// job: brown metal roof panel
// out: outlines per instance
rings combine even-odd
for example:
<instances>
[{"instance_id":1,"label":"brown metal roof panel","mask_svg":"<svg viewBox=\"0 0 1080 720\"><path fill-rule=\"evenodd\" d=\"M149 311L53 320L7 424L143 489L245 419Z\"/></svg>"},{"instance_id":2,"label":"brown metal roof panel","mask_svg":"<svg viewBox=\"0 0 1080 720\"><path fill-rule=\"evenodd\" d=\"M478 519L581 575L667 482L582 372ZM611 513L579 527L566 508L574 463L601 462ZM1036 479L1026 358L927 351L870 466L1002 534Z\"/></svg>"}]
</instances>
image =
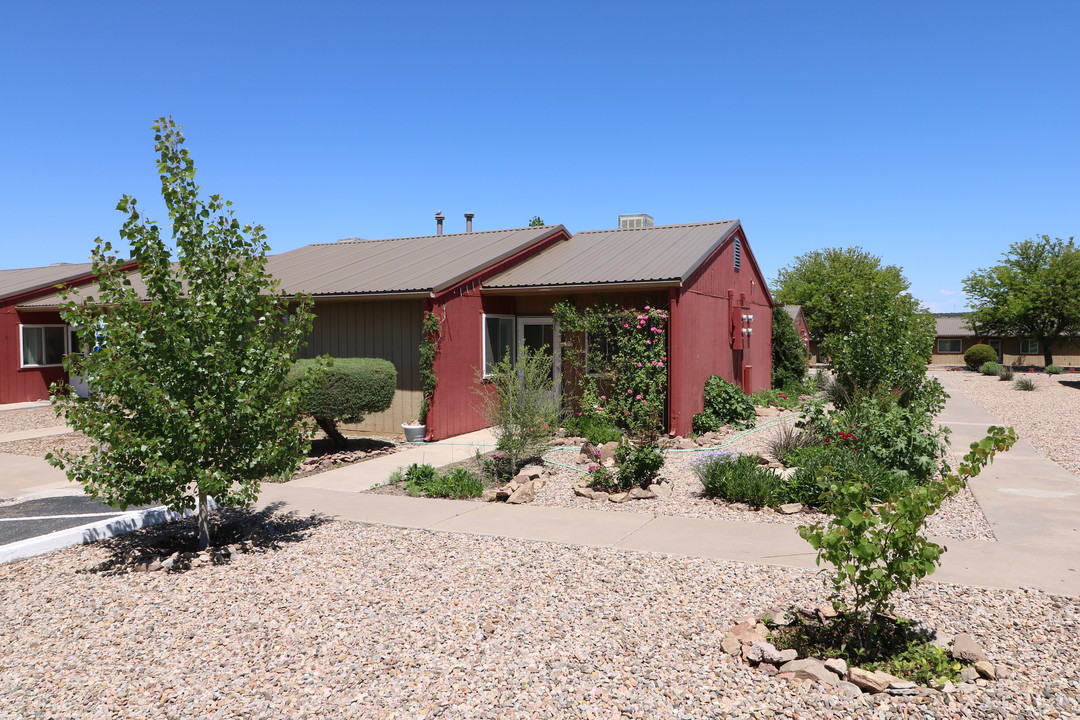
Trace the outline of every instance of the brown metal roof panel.
<instances>
[{"instance_id":1,"label":"brown metal roof panel","mask_svg":"<svg viewBox=\"0 0 1080 720\"><path fill-rule=\"evenodd\" d=\"M46 288L87 274L92 271L92 263L62 263L43 267L5 270L0 270L0 298L5 298L40 289Z\"/></svg>"},{"instance_id":2,"label":"brown metal roof panel","mask_svg":"<svg viewBox=\"0 0 1080 720\"><path fill-rule=\"evenodd\" d=\"M549 249L486 282L485 288L576 285L685 280L738 226L737 220L719 222L664 226L639 229L591 231L576 234L570 241Z\"/></svg>"},{"instance_id":3,"label":"brown metal roof panel","mask_svg":"<svg viewBox=\"0 0 1080 720\"><path fill-rule=\"evenodd\" d=\"M403 292L444 288L532 245L548 236L564 230L561 225L534 228L372 241L352 241L308 246L271 257L267 269L282 282L282 289L291 293L332 294L366 292Z\"/></svg>"}]
</instances>

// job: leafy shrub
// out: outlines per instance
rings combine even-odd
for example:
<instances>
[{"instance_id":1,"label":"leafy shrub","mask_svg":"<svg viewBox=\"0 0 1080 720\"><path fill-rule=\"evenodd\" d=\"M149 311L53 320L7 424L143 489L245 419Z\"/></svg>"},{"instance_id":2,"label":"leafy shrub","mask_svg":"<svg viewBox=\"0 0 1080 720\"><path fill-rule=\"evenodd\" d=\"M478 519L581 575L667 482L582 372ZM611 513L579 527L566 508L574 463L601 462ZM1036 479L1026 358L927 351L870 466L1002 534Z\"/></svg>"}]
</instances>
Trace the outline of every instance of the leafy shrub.
<instances>
[{"instance_id":1,"label":"leafy shrub","mask_svg":"<svg viewBox=\"0 0 1080 720\"><path fill-rule=\"evenodd\" d=\"M849 480L836 473L827 480L826 507L830 519L799 528L799 533L817 552L817 564L827 563L833 568L830 580L834 608L849 613L857 626L860 645L876 641L875 626L879 618L891 611L896 593L906 591L936 568L945 549L929 541L921 534L927 518L939 508L944 500L958 492L993 459L995 453L1009 449L1016 441L1015 430L991 426L985 439L972 445L956 473L945 474L940 481L916 487L884 503L875 500L866 483Z\"/></svg>"},{"instance_id":2,"label":"leafy shrub","mask_svg":"<svg viewBox=\"0 0 1080 720\"><path fill-rule=\"evenodd\" d=\"M529 459L537 457L545 447L559 421L559 410L552 377L552 359L544 349L532 349L521 342L518 347L516 361L509 353L491 367L487 378L478 370L475 391L479 397L481 408L496 438L498 452L507 458L509 464L519 468Z\"/></svg>"},{"instance_id":3,"label":"leafy shrub","mask_svg":"<svg viewBox=\"0 0 1080 720\"><path fill-rule=\"evenodd\" d=\"M574 436L583 437L598 446L611 442L618 442L622 437L622 432L600 416L588 415L569 417L564 423L564 427L568 433Z\"/></svg>"},{"instance_id":4,"label":"leafy shrub","mask_svg":"<svg viewBox=\"0 0 1080 720\"><path fill-rule=\"evenodd\" d=\"M774 505L782 498L781 487L783 481L771 470L759 464L759 457L752 455L736 456L726 452L712 452L704 455L694 462L692 468L705 489L705 494L710 497L722 498L732 502L743 502L755 508Z\"/></svg>"},{"instance_id":5,"label":"leafy shrub","mask_svg":"<svg viewBox=\"0 0 1080 720\"><path fill-rule=\"evenodd\" d=\"M1055 364L1045 366L1044 371L1047 374L1054 375L1063 373L1063 367Z\"/></svg>"},{"instance_id":6,"label":"leafy shrub","mask_svg":"<svg viewBox=\"0 0 1080 720\"><path fill-rule=\"evenodd\" d=\"M1014 371L1011 367L1003 366L998 373L999 380L1004 381L1009 381L1013 380L1014 375Z\"/></svg>"},{"instance_id":7,"label":"leafy shrub","mask_svg":"<svg viewBox=\"0 0 1080 720\"><path fill-rule=\"evenodd\" d=\"M633 487L647 487L657 476L664 463L663 457L657 445L649 443L643 443L638 446L624 440L616 450L615 459L618 470L617 475L619 484L624 490Z\"/></svg>"},{"instance_id":8,"label":"leafy shrub","mask_svg":"<svg viewBox=\"0 0 1080 720\"><path fill-rule=\"evenodd\" d=\"M808 368L807 349L790 315L780 307L774 308L772 320L772 387L783 388L802 381Z\"/></svg>"},{"instance_id":9,"label":"leafy shrub","mask_svg":"<svg viewBox=\"0 0 1080 720\"><path fill-rule=\"evenodd\" d=\"M608 492L617 492L622 489L617 473L602 465L590 465L588 469L590 476L590 482L589 486L593 489Z\"/></svg>"},{"instance_id":10,"label":"leafy shrub","mask_svg":"<svg viewBox=\"0 0 1080 720\"><path fill-rule=\"evenodd\" d=\"M704 408L702 412L694 415L692 423L694 433L714 431L728 424L743 428L753 426L756 416L752 401L739 387L715 375L707 379L704 390Z\"/></svg>"},{"instance_id":11,"label":"leafy shrub","mask_svg":"<svg viewBox=\"0 0 1080 720\"><path fill-rule=\"evenodd\" d=\"M790 409L799 406L799 399L798 394L791 395L781 390L770 388L753 393L750 397L753 404L760 407L778 407L786 409Z\"/></svg>"},{"instance_id":12,"label":"leafy shrub","mask_svg":"<svg viewBox=\"0 0 1080 720\"><path fill-rule=\"evenodd\" d=\"M1015 381L1014 386L1015 389L1021 391L1034 391L1036 388L1034 381L1029 378L1020 378Z\"/></svg>"},{"instance_id":13,"label":"leafy shrub","mask_svg":"<svg viewBox=\"0 0 1080 720\"><path fill-rule=\"evenodd\" d=\"M851 447L831 444L807 447L794 453L792 460L799 468L787 481L785 490L786 500L816 507L822 507L829 482L837 478L843 478L865 484L867 497L873 502L883 502L900 494L917 485L917 481L905 473L895 471L883 466L864 453L854 452Z\"/></svg>"},{"instance_id":14,"label":"leafy shrub","mask_svg":"<svg viewBox=\"0 0 1080 720\"><path fill-rule=\"evenodd\" d=\"M424 495L429 497L461 499L478 497L483 493L484 487L482 480L466 469L461 467L456 468L446 475L439 474L435 468L428 464L420 465L413 463L401 476L406 483L406 490L410 495L417 496Z\"/></svg>"},{"instance_id":15,"label":"leafy shrub","mask_svg":"<svg viewBox=\"0 0 1080 720\"><path fill-rule=\"evenodd\" d=\"M387 410L391 405L397 385L397 370L391 362L376 358L320 358L298 360L290 370L288 381L291 386L298 386L301 390L301 412L311 415L335 445L343 446L346 440L337 428L338 422L361 423L367 414Z\"/></svg>"},{"instance_id":16,"label":"leafy shrub","mask_svg":"<svg viewBox=\"0 0 1080 720\"><path fill-rule=\"evenodd\" d=\"M964 354L964 360L967 368L974 371L979 369L985 362L996 362L998 359L998 354L996 350L987 344L977 344L970 347Z\"/></svg>"},{"instance_id":17,"label":"leafy shrub","mask_svg":"<svg viewBox=\"0 0 1080 720\"><path fill-rule=\"evenodd\" d=\"M1002 370L1003 366L995 361L989 361L981 365L978 370L981 374L989 376L996 376Z\"/></svg>"}]
</instances>

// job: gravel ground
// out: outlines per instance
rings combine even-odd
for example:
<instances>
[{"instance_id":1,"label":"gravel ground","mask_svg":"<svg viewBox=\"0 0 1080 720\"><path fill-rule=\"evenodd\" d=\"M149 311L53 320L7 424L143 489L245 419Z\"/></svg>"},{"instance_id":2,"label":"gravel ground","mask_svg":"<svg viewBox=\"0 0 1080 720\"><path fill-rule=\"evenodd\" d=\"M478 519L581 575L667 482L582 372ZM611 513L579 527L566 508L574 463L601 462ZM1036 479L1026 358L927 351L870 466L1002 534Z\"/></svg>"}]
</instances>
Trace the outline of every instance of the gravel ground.
<instances>
[{"instance_id":1,"label":"gravel ground","mask_svg":"<svg viewBox=\"0 0 1080 720\"><path fill-rule=\"evenodd\" d=\"M1077 431L1080 426L1080 376L1074 375L1053 376L1042 373L1017 373L1016 378L1028 378L1036 384L1036 391L1016 391L1011 382L1004 382L995 377L969 372L948 371L936 369L930 372L942 381L947 391L961 393L1005 425L1013 426L1020 437L1029 441L1047 457L1076 475L1080 475L1080 442Z\"/></svg>"},{"instance_id":2,"label":"gravel ground","mask_svg":"<svg viewBox=\"0 0 1080 720\"><path fill-rule=\"evenodd\" d=\"M772 606L823 600L821 581L810 571L503 539L330 522L309 528L305 537L264 554L239 555L231 565L201 567L186 573L103 574L86 571L110 558L108 541L0 567L4 601L0 607L0 718L696 718L1080 718L1080 605L1075 597L925 584L900 605L900 612L950 633L971 632L994 661L1011 666L1011 677L992 684L961 686L957 693L913 698L849 697L818 685L775 680L723 655L719 640L735 618Z\"/></svg>"},{"instance_id":3,"label":"gravel ground","mask_svg":"<svg viewBox=\"0 0 1080 720\"><path fill-rule=\"evenodd\" d=\"M71 433L63 435L59 435L9 442L0 444L0 453L7 453L40 457L44 457L48 452L63 449L78 454L85 454L93 444L83 433Z\"/></svg>"},{"instance_id":4,"label":"gravel ground","mask_svg":"<svg viewBox=\"0 0 1080 720\"><path fill-rule=\"evenodd\" d=\"M57 417L52 407L38 407L40 408L6 410L0 411L0 433L4 433L55 427L65 424L63 420Z\"/></svg>"}]
</instances>

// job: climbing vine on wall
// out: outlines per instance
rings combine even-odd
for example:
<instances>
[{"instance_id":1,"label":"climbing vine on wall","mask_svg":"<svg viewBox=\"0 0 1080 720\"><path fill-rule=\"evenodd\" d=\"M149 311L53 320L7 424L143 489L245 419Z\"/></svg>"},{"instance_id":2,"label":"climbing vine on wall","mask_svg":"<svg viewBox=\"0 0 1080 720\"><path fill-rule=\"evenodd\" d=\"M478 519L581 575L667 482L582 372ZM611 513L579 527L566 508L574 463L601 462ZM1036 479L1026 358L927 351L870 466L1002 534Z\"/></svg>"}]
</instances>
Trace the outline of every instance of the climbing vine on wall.
<instances>
[{"instance_id":1,"label":"climbing vine on wall","mask_svg":"<svg viewBox=\"0 0 1080 720\"><path fill-rule=\"evenodd\" d=\"M422 399L419 415L420 424L426 424L437 381L434 365L441 333L441 318L433 312L426 310L422 323L422 337L419 352L419 358Z\"/></svg>"},{"instance_id":2,"label":"climbing vine on wall","mask_svg":"<svg viewBox=\"0 0 1080 720\"><path fill-rule=\"evenodd\" d=\"M599 417L642 440L653 440L663 428L667 392L668 354L667 347L668 311L648 305L641 309L608 305L579 310L568 302L556 304L554 311L562 332L577 336L575 341L564 343L562 353L563 363L573 368L580 387L580 414Z\"/></svg>"}]
</instances>

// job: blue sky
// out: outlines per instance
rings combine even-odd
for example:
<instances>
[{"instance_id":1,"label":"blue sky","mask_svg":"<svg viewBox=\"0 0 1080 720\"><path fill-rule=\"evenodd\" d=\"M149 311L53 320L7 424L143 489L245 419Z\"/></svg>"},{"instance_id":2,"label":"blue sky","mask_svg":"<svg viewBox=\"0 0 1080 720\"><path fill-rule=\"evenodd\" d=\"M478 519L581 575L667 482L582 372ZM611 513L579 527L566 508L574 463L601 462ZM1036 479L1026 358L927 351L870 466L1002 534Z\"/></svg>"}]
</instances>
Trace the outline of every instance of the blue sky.
<instances>
[{"instance_id":1,"label":"blue sky","mask_svg":"<svg viewBox=\"0 0 1080 720\"><path fill-rule=\"evenodd\" d=\"M518 3L200 2L177 3L17 3L6 8L0 31L5 110L0 116L0 235L5 269L85 260L96 236L115 239L123 218L114 205L127 192L161 220L150 124L166 113L183 125L205 189L234 201L239 219L265 225L274 252L345 237L378 238L433 234L435 210L445 211L448 232L463 231L462 212L476 212L476 230L524 226L534 214L575 231L613 227L620 213L648 212L661 224L740 218L767 279L802 252L857 244L903 268L917 296L936 310L963 309L961 280L969 271L995 263L1011 243L1039 234L1080 235L1080 60L1075 51L1080 5L1073 0L1038 2L570 2Z\"/></svg>"}]
</instances>

